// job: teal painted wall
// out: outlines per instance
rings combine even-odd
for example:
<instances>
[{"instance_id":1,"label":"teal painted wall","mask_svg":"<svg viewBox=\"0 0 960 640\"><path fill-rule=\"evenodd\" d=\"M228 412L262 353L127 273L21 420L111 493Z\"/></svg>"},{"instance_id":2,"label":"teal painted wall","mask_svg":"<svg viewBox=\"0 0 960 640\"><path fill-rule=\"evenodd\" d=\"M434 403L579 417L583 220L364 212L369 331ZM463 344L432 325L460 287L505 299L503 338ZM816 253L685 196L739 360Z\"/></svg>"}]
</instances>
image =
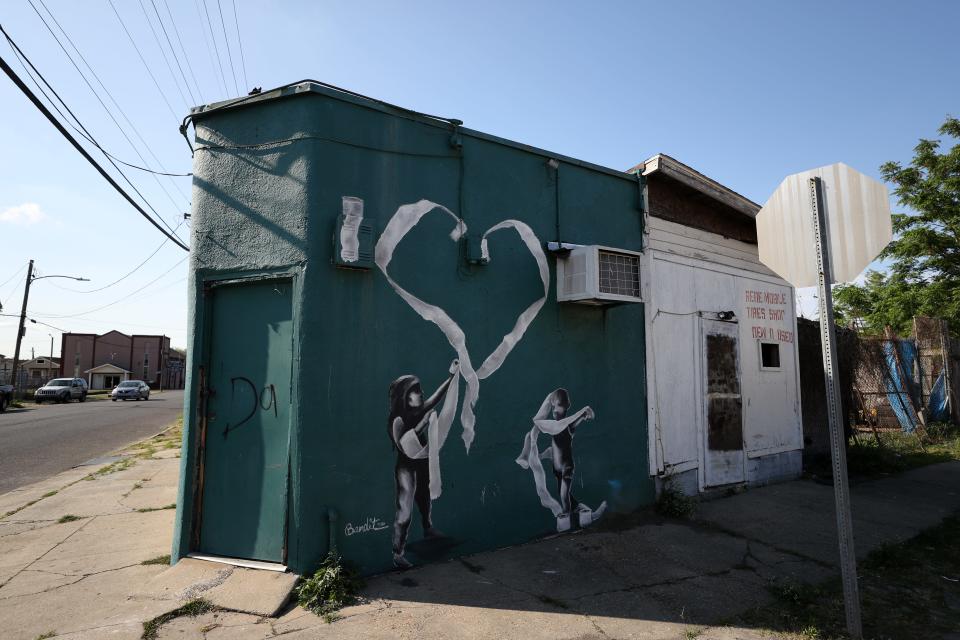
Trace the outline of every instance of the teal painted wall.
<instances>
[{"instance_id":1,"label":"teal painted wall","mask_svg":"<svg viewBox=\"0 0 960 640\"><path fill-rule=\"evenodd\" d=\"M206 350L203 282L212 279L282 272L294 276L295 337L288 564L299 572L311 570L329 550L331 529L339 552L369 573L391 568L396 453L388 434L388 386L402 374L418 375L427 395L443 382L455 353L440 330L417 315L378 271L334 268L332 239L343 195L362 198L376 238L399 206L427 199L448 207L468 224L470 239L505 218L522 220L545 242L555 240L558 212L561 241L641 250L642 224L636 178L562 159L556 172L546 164L550 154L461 130L462 150L450 145L451 128L355 99L318 91L215 112L197 120L193 197L190 363L174 559L190 551L198 448L198 368ZM653 486L648 476L643 304L630 304L604 308L555 303L555 260L548 254L551 278L548 301L499 370L480 384L475 441L467 454L458 418L440 455L444 492L432 505L434 526L448 536L437 545L423 544L418 514L414 512L407 557L414 564L516 543L556 531L556 518L540 504L531 472L515 463L545 395L560 386L570 391L571 412L589 404L597 415L576 430L574 493L580 501L594 508L606 500L609 512L626 512L653 501ZM520 312L543 294L536 261L511 229L491 235L489 265L468 265L464 246L450 240L453 219L434 210L399 244L389 274L412 294L441 307L463 328L475 368L497 346ZM558 490L545 462L551 493ZM355 531L369 521L375 530Z\"/></svg>"}]
</instances>

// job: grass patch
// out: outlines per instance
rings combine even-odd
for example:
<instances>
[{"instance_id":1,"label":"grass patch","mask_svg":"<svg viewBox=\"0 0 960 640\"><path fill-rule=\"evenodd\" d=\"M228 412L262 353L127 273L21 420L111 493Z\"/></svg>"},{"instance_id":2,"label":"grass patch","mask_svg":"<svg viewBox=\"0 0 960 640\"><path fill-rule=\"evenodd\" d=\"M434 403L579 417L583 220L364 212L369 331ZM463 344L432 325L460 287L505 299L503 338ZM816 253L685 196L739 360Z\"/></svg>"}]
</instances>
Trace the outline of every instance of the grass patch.
<instances>
[{"instance_id":1,"label":"grass patch","mask_svg":"<svg viewBox=\"0 0 960 640\"><path fill-rule=\"evenodd\" d=\"M3 517L5 518L14 515L19 512L39 502L42 498L37 499L33 500L26 503L20 507L6 512Z\"/></svg>"},{"instance_id":2,"label":"grass patch","mask_svg":"<svg viewBox=\"0 0 960 640\"><path fill-rule=\"evenodd\" d=\"M294 590L299 605L315 614L323 617L326 622L330 623L337 619L337 612L342 608L358 601L358 593L363 584L354 569L345 565L339 555L330 552L313 575L302 579Z\"/></svg>"},{"instance_id":3,"label":"grass patch","mask_svg":"<svg viewBox=\"0 0 960 640\"><path fill-rule=\"evenodd\" d=\"M900 472L927 465L954 460L960 460L960 429L951 425L931 424L925 433L906 433L897 431L874 434L861 432L858 436L857 441L848 448L848 468L851 473L866 476L874 476Z\"/></svg>"},{"instance_id":4,"label":"grass patch","mask_svg":"<svg viewBox=\"0 0 960 640\"><path fill-rule=\"evenodd\" d=\"M858 567L864 637L888 640L911 639L921 637L946 637L960 629L960 560L960 514L954 514L940 524L903 543L883 546L871 553ZM838 640L846 637L841 582L837 578L818 585L784 584L771 588L775 603L754 610L740 617L736 623L792 634L785 637L809 640Z\"/></svg>"},{"instance_id":5,"label":"grass patch","mask_svg":"<svg viewBox=\"0 0 960 640\"><path fill-rule=\"evenodd\" d=\"M45 633L40 635L39 635L34 639L36 640L47 640L56 636L56 631L49 631Z\"/></svg>"},{"instance_id":6,"label":"grass patch","mask_svg":"<svg viewBox=\"0 0 960 640\"><path fill-rule=\"evenodd\" d=\"M82 517L71 514L67 514L57 519L57 523L61 524L76 521L82 519Z\"/></svg>"},{"instance_id":7,"label":"grass patch","mask_svg":"<svg viewBox=\"0 0 960 640\"><path fill-rule=\"evenodd\" d=\"M129 454L138 458L147 459L152 459L158 451L180 448L182 440L182 416L180 416L171 426L161 433L145 441L138 443L128 450Z\"/></svg>"},{"instance_id":8,"label":"grass patch","mask_svg":"<svg viewBox=\"0 0 960 640\"><path fill-rule=\"evenodd\" d=\"M163 625L172 620L181 617L195 617L216 609L217 608L208 601L203 599L195 599L172 611L161 615L143 623L143 632L141 636L141 640L155 640L158 636L159 630Z\"/></svg>"},{"instance_id":9,"label":"grass patch","mask_svg":"<svg viewBox=\"0 0 960 640\"><path fill-rule=\"evenodd\" d=\"M41 496L41 499L43 499L51 497L57 494L58 492L57 490L53 490L46 493Z\"/></svg>"},{"instance_id":10,"label":"grass patch","mask_svg":"<svg viewBox=\"0 0 960 640\"><path fill-rule=\"evenodd\" d=\"M161 507L150 507L140 508L136 510L139 513L146 513L163 510L168 510L176 508L176 503L172 503Z\"/></svg>"},{"instance_id":11,"label":"grass patch","mask_svg":"<svg viewBox=\"0 0 960 640\"><path fill-rule=\"evenodd\" d=\"M94 480L100 477L108 475L128 469L136 463L135 459L131 457L126 457L113 462L101 468L85 477L86 480Z\"/></svg>"},{"instance_id":12,"label":"grass patch","mask_svg":"<svg viewBox=\"0 0 960 640\"><path fill-rule=\"evenodd\" d=\"M157 556L157 557L146 560L140 563L142 565L169 565L171 557L168 553L165 555Z\"/></svg>"},{"instance_id":13,"label":"grass patch","mask_svg":"<svg viewBox=\"0 0 960 640\"><path fill-rule=\"evenodd\" d=\"M684 519L688 519L692 518L696 510L697 500L676 488L672 481L668 481L661 491L657 499L655 507L656 511L661 515L674 518Z\"/></svg>"}]
</instances>

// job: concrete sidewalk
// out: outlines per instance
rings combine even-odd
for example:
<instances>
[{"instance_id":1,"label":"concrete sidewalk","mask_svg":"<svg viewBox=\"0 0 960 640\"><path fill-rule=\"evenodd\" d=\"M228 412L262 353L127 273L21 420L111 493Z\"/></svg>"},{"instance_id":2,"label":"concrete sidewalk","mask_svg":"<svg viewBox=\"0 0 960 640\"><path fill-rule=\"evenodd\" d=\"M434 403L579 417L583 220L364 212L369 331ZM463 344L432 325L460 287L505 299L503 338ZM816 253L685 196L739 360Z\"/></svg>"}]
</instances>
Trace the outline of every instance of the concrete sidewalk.
<instances>
[{"instance_id":1,"label":"concrete sidewalk","mask_svg":"<svg viewBox=\"0 0 960 640\"><path fill-rule=\"evenodd\" d=\"M645 513L619 522L610 517L604 527L369 579L363 604L346 609L333 625L291 604L275 618L223 610L170 620L159 629L158 638L261 639L280 635L291 638L520 638L529 639L648 638L753 639L767 637L760 631L712 626L754 606L770 602L769 585L821 581L837 573L832 487L805 480L758 489L700 505L697 521L670 521ZM84 467L0 497L0 521L0 637L31 640L49 632L58 638L140 638L143 622L174 609L189 598L215 595L225 580L246 581L241 571L214 564L212 578L202 565L170 567L148 563L169 553L177 472L175 438L160 437L138 447L113 464ZM858 556L882 544L907 539L960 508L960 463L945 463L852 487ZM186 589L171 587L185 573L193 583Z\"/></svg>"}]
</instances>

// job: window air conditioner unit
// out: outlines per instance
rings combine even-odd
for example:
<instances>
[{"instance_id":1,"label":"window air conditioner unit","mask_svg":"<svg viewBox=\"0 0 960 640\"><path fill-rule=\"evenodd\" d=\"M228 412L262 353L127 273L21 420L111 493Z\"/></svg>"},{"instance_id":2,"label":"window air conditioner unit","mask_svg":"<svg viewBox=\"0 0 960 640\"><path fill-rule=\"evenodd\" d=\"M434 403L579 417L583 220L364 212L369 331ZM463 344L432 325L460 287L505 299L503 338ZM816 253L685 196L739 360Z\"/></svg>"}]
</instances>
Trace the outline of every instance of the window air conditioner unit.
<instances>
[{"instance_id":1,"label":"window air conditioner unit","mask_svg":"<svg viewBox=\"0 0 960 640\"><path fill-rule=\"evenodd\" d=\"M566 257L557 257L557 300L592 305L606 305L618 303L634 303L642 301L640 283L640 262L642 254L638 252L595 245L574 246Z\"/></svg>"}]
</instances>

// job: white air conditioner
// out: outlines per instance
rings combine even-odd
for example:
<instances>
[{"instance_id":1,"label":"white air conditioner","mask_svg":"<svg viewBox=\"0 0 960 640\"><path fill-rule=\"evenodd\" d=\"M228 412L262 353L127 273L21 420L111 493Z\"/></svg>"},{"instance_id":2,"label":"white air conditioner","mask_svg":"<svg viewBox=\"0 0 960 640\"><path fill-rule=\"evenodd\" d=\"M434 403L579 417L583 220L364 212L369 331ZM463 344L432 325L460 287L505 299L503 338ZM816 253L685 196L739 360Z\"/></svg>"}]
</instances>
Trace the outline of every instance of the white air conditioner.
<instances>
[{"instance_id":1,"label":"white air conditioner","mask_svg":"<svg viewBox=\"0 0 960 640\"><path fill-rule=\"evenodd\" d=\"M592 305L605 305L617 303L632 303L641 302L640 262L642 254L638 252L596 245L574 246L565 257L557 257L557 300Z\"/></svg>"}]
</instances>

